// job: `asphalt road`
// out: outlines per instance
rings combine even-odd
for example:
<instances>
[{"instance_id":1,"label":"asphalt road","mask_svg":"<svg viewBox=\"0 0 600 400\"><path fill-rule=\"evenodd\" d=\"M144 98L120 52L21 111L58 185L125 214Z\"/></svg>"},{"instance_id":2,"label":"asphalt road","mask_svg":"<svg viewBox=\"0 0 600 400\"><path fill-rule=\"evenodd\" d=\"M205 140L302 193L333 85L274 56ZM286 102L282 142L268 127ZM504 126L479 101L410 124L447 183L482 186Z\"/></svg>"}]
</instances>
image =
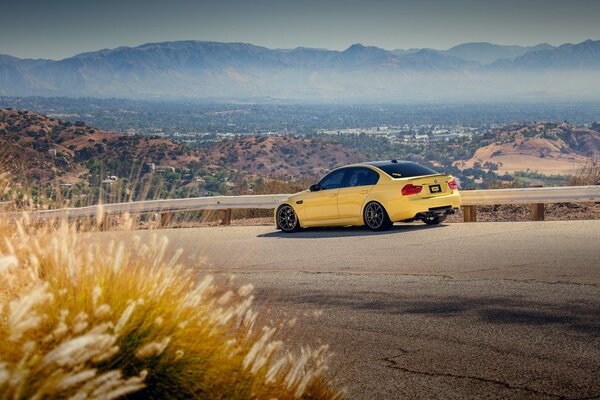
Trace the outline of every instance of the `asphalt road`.
<instances>
[{"instance_id":1,"label":"asphalt road","mask_svg":"<svg viewBox=\"0 0 600 400\"><path fill-rule=\"evenodd\" d=\"M600 221L449 224L431 228L421 224L396 226L389 232L375 233L355 228L311 230L289 235L276 232L272 227L230 227L164 230L158 232L169 237L171 249L183 248L193 261L200 255L208 265L203 268L217 274L235 272L240 282L252 282L256 287L260 306L274 315L300 316L292 340L329 343L335 354L331 370L352 399L600 399Z\"/></svg>"}]
</instances>

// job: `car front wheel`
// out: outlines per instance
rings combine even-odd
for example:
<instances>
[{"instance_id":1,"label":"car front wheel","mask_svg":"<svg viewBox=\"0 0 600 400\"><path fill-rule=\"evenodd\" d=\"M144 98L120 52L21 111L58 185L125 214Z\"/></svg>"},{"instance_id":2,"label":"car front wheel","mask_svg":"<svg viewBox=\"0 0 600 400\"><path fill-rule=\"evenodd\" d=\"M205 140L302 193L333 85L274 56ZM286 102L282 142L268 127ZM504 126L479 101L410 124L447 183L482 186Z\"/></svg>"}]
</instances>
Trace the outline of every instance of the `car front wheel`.
<instances>
[{"instance_id":1,"label":"car front wheel","mask_svg":"<svg viewBox=\"0 0 600 400\"><path fill-rule=\"evenodd\" d=\"M293 208L289 205L286 204L279 207L276 214L276 220L277 228L284 232L289 233L297 231L301 228L296 214Z\"/></svg>"}]
</instances>

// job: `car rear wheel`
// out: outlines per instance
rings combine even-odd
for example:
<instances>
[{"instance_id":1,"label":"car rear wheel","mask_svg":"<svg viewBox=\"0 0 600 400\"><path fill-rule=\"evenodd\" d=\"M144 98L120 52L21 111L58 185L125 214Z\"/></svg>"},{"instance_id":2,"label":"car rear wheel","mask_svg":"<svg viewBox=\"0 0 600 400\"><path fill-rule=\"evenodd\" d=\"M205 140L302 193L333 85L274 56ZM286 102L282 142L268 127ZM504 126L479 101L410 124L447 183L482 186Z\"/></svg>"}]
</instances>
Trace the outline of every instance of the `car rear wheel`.
<instances>
[{"instance_id":1,"label":"car rear wheel","mask_svg":"<svg viewBox=\"0 0 600 400\"><path fill-rule=\"evenodd\" d=\"M289 233L297 231L301 228L296 214L293 208L289 205L286 204L279 207L276 214L276 220L277 228L284 232Z\"/></svg>"},{"instance_id":2,"label":"car rear wheel","mask_svg":"<svg viewBox=\"0 0 600 400\"><path fill-rule=\"evenodd\" d=\"M440 216L430 217L426 217L421 220L428 225L436 225L441 223L444 222L447 216L448 215L438 215Z\"/></svg>"},{"instance_id":3,"label":"car rear wheel","mask_svg":"<svg viewBox=\"0 0 600 400\"><path fill-rule=\"evenodd\" d=\"M363 212L363 217L365 225L369 228L374 231L383 231L389 229L393 224L389 218L387 213L382 205L376 202L371 202L366 205Z\"/></svg>"}]
</instances>

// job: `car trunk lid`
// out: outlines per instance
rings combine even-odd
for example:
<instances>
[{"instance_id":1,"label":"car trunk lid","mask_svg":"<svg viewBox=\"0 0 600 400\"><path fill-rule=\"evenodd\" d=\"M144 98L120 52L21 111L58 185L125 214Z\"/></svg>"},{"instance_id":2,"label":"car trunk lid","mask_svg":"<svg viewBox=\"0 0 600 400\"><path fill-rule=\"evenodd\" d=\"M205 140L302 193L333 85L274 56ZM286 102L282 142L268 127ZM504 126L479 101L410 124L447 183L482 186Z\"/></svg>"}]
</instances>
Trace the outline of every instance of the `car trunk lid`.
<instances>
[{"instance_id":1,"label":"car trunk lid","mask_svg":"<svg viewBox=\"0 0 600 400\"><path fill-rule=\"evenodd\" d=\"M422 191L416 195L421 198L426 198L437 197L447 195L453 192L447 183L453 179L450 175L444 174L436 174L434 175L430 175L411 178L406 180L406 182L416 186L422 186Z\"/></svg>"}]
</instances>

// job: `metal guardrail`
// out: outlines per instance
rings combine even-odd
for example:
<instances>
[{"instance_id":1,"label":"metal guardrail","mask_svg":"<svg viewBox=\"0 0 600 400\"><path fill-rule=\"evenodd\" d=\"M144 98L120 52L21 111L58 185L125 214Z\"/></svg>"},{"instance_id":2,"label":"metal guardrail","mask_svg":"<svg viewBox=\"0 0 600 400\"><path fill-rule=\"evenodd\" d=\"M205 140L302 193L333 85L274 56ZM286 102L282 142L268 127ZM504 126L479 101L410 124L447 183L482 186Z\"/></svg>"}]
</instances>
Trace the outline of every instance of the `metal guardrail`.
<instances>
[{"instance_id":1,"label":"metal guardrail","mask_svg":"<svg viewBox=\"0 0 600 400\"><path fill-rule=\"evenodd\" d=\"M223 196L162 200L150 200L137 202L115 203L96 206L25 212L7 212L0 215L12 218L19 218L26 214L32 219L50 219L95 217L100 209L106 215L146 213L158 213L166 215L178 212L208 210L221 210L225 211L224 223L228 224L232 209L273 209L290 195L288 194L269 195ZM548 203L577 202L600 202L600 186L574 186L572 187L523 188L513 189L474 190L461 191L461 195L466 222L476 221L476 206L483 205L514 204L532 204L532 220L543 220L543 204Z\"/></svg>"},{"instance_id":2,"label":"metal guardrail","mask_svg":"<svg viewBox=\"0 0 600 400\"><path fill-rule=\"evenodd\" d=\"M461 197L463 206L464 222L476 222L477 218L477 206L484 205L517 204L530 204L531 216L531 221L540 221L544 220L545 204L550 203L579 202L596 202L600 201L600 186L573 186L569 187L546 187L505 189L483 190L473 190L461 191Z\"/></svg>"},{"instance_id":3,"label":"metal guardrail","mask_svg":"<svg viewBox=\"0 0 600 400\"><path fill-rule=\"evenodd\" d=\"M545 187L483 190L469 190L461 191L461 197L463 205L468 206L505 204L560 203L565 202L595 202L600 201L600 186L569 186L565 187Z\"/></svg>"},{"instance_id":4,"label":"metal guardrail","mask_svg":"<svg viewBox=\"0 0 600 400\"><path fill-rule=\"evenodd\" d=\"M95 216L101 210L106 215L111 215L128 213L132 214L147 213L167 213L188 211L211 210L252 209L272 209L290 195L260 195L238 196L222 196L161 200L151 200L135 202L117 203L62 209L4 213L0 214L12 218L20 217L26 214L31 218L42 219L79 218Z\"/></svg>"}]
</instances>

